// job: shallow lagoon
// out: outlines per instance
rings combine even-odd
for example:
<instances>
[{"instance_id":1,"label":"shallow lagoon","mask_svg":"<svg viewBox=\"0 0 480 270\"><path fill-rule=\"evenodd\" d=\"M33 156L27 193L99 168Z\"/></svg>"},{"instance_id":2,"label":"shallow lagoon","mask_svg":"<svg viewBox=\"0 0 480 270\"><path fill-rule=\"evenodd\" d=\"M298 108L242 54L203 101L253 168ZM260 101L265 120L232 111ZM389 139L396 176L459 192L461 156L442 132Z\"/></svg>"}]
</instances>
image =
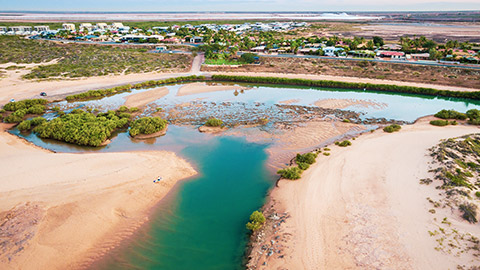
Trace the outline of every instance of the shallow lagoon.
<instances>
[{"instance_id":1,"label":"shallow lagoon","mask_svg":"<svg viewBox=\"0 0 480 270\"><path fill-rule=\"evenodd\" d=\"M170 196L159 205L152 215L151 222L139 230L135 236L95 265L94 269L236 269L241 268L247 237L245 225L251 212L261 207L268 189L273 185L276 176L267 170L265 165L267 158L265 151L268 145L247 142L244 138L220 137L199 133L195 128L170 125L166 135L158 138L145 141L136 141L131 139L126 132L119 132L108 146L101 148L77 147L62 143L38 138L34 134L24 135L13 129L12 133L19 135L39 146L59 152L84 152L95 151L106 152L152 150L168 150L177 152L194 164L199 172L199 176L180 183ZM384 108L369 108L352 106L345 109L364 113L363 118L380 117L398 120L413 121L419 117L432 114L442 109L452 109L463 111L474 108L480 108L480 102L463 100L345 90L327 90L287 87L255 86L235 96L233 90L198 94L186 96L175 96L181 85L170 85L168 95L152 103L150 107L170 107L183 103L198 100L215 103L222 102L238 103L253 107L262 107L266 110L272 109L281 101L296 99L295 105L313 106L314 102L320 99L351 99L368 100L388 105ZM104 110L115 109L124 103L124 97L149 89L120 94L99 100L71 103L68 107L78 107L87 106ZM67 106L67 102L60 102L60 106ZM239 109L233 105L232 110Z\"/></svg>"}]
</instances>

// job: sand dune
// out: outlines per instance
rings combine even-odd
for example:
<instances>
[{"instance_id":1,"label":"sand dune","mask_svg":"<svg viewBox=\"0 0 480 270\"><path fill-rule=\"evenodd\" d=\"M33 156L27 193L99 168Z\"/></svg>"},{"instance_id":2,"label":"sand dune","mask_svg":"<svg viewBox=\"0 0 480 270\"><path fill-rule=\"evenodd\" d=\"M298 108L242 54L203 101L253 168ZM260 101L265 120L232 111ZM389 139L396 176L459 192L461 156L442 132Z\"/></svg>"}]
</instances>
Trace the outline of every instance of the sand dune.
<instances>
[{"instance_id":1,"label":"sand dune","mask_svg":"<svg viewBox=\"0 0 480 270\"><path fill-rule=\"evenodd\" d=\"M287 211L291 216L277 235L287 235L285 257L272 256L267 259L268 266L257 269L456 269L456 265L466 263L465 259L434 251L437 242L428 235L428 230L438 229L439 221L434 223L432 215L427 210L432 207L425 198L436 195L437 191L419 185L419 179L429 176L427 149L436 144L442 139L480 131L476 126L453 126L442 128L432 126L423 121L414 125L404 127L399 133L389 134L379 131L365 135L354 141L352 147L342 148L333 146L331 156L327 157L320 155L316 164L304 174L300 181L280 181L280 187L272 192L271 197L277 204L277 212ZM480 232L478 226L470 225L470 232L477 236ZM448 210L443 210L450 219L455 219ZM265 256L258 263L259 267L265 260Z\"/></svg>"},{"instance_id":2,"label":"sand dune","mask_svg":"<svg viewBox=\"0 0 480 270\"><path fill-rule=\"evenodd\" d=\"M52 153L28 144L15 136L0 131L0 219L6 223L0 224L0 240L10 240L5 242L0 241L0 269L70 269L87 264L93 259L101 255L147 220L149 210L180 180L195 174L195 170L184 160L169 152L141 152L84 154ZM160 175L164 179L158 185L151 182Z\"/></svg>"}]
</instances>

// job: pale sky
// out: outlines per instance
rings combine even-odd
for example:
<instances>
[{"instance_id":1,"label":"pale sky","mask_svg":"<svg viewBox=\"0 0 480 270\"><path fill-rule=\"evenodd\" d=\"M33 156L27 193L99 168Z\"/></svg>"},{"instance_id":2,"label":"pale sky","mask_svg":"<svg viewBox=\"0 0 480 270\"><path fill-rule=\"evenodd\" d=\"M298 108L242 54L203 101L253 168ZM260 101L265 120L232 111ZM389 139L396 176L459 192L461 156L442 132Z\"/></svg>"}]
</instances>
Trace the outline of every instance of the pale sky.
<instances>
[{"instance_id":1,"label":"pale sky","mask_svg":"<svg viewBox=\"0 0 480 270\"><path fill-rule=\"evenodd\" d=\"M429 11L452 10L480 10L480 0L448 0L444 1L432 0L404 0L400 1L382 0L87 0L77 1L55 0L0 0L0 11L131 11L156 11L160 12L165 11Z\"/></svg>"}]
</instances>

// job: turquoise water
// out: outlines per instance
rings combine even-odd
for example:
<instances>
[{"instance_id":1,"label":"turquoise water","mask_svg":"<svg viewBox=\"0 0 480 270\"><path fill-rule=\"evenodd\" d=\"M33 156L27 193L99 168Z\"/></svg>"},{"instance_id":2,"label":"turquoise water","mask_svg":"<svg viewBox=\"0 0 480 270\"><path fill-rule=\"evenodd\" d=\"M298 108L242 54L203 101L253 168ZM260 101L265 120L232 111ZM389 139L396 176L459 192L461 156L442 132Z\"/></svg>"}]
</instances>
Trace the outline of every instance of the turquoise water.
<instances>
[{"instance_id":1,"label":"turquoise water","mask_svg":"<svg viewBox=\"0 0 480 270\"><path fill-rule=\"evenodd\" d=\"M173 199L168 199L159 206L148 226L140 231L129 244L116 250L92 268L97 269L198 269L241 269L243 255L247 241L247 232L245 225L251 212L261 207L267 191L272 184L273 176L266 170L264 165L267 158L264 145L250 143L241 138L223 137L216 137L203 144L186 147L181 153L196 164L201 176L181 183Z\"/></svg>"},{"instance_id":2,"label":"turquoise water","mask_svg":"<svg viewBox=\"0 0 480 270\"><path fill-rule=\"evenodd\" d=\"M187 181L181 182L173 192L158 207L151 216L151 221L126 243L93 266L94 269L108 270L113 269L240 269L247 239L245 225L251 212L261 207L267 192L276 177L267 170L265 164L267 157L265 150L269 145L250 143L242 138L220 137L199 133L195 128L170 125L167 134L161 137L144 141L133 141L125 131L119 132L108 146L100 148L79 147L50 140L41 139L33 134L20 134L16 129L12 132L42 147L60 152L109 152L151 150L169 150L179 153L197 167L200 175ZM442 109L452 109L463 111L474 108L480 108L478 101L380 93L345 90L294 88L288 87L256 86L235 96L233 90L179 97L175 95L180 85L167 86L171 90L168 95L152 103L152 107L166 107L197 100L217 103L222 102L243 103L256 108L270 110L282 100L296 99L295 105L311 105L319 99L331 98L369 100L388 105L380 108L366 108L353 106L347 109L363 113L363 117L383 117L389 119L412 121L422 116L432 114ZM123 104L124 97L144 90L135 91L94 101L76 102L72 106L87 106L114 109ZM67 106L67 102L61 102L60 106ZM231 110L239 110L236 106Z\"/></svg>"}]
</instances>

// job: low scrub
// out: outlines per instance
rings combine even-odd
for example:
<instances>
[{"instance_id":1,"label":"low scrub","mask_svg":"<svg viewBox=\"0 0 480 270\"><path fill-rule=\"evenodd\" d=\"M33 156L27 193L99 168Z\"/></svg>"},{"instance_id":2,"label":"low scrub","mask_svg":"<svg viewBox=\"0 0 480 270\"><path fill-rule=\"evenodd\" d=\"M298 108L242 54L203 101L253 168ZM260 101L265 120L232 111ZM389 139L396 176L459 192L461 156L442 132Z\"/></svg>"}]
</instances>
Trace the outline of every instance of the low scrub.
<instances>
[{"instance_id":1,"label":"low scrub","mask_svg":"<svg viewBox=\"0 0 480 270\"><path fill-rule=\"evenodd\" d=\"M22 109L27 109L27 110L37 105L44 105L48 103L48 101L44 99L27 99L29 100L25 100L10 102L4 105L3 109L7 111L16 111Z\"/></svg>"},{"instance_id":2,"label":"low scrub","mask_svg":"<svg viewBox=\"0 0 480 270\"><path fill-rule=\"evenodd\" d=\"M288 167L277 171L277 175L278 173L282 178L292 180L296 180L301 178L301 175L303 171L298 167Z\"/></svg>"},{"instance_id":3,"label":"low scrub","mask_svg":"<svg viewBox=\"0 0 480 270\"><path fill-rule=\"evenodd\" d=\"M460 205L459 204L459 209L463 214L462 216L463 218L471 223L477 223L478 221L476 215L477 217L477 207L475 204L467 202Z\"/></svg>"},{"instance_id":4,"label":"low scrub","mask_svg":"<svg viewBox=\"0 0 480 270\"><path fill-rule=\"evenodd\" d=\"M396 124L392 124L392 125L387 126L383 128L383 131L389 133L391 133L399 131L401 128L401 126Z\"/></svg>"},{"instance_id":5,"label":"low scrub","mask_svg":"<svg viewBox=\"0 0 480 270\"><path fill-rule=\"evenodd\" d=\"M301 163L305 163L310 165L316 162L317 155L316 153L308 152L310 153L302 154L297 154L295 160L297 164Z\"/></svg>"},{"instance_id":6,"label":"low scrub","mask_svg":"<svg viewBox=\"0 0 480 270\"><path fill-rule=\"evenodd\" d=\"M436 126L446 126L450 123L449 122L448 120L434 120L430 121L430 124Z\"/></svg>"},{"instance_id":7,"label":"low scrub","mask_svg":"<svg viewBox=\"0 0 480 270\"><path fill-rule=\"evenodd\" d=\"M136 135L144 134L146 135L155 133L164 129L167 127L167 121L158 117L144 117L136 120L132 123L130 128L129 130L129 134L133 137L138 136Z\"/></svg>"},{"instance_id":8,"label":"low scrub","mask_svg":"<svg viewBox=\"0 0 480 270\"><path fill-rule=\"evenodd\" d=\"M335 142L335 145L342 147L346 147L352 145L352 143L350 141L346 140L345 140L341 142L336 141L338 142Z\"/></svg>"},{"instance_id":9,"label":"low scrub","mask_svg":"<svg viewBox=\"0 0 480 270\"><path fill-rule=\"evenodd\" d=\"M206 121L205 126L212 127L221 127L223 125L223 121L219 119L213 118L211 118Z\"/></svg>"},{"instance_id":10,"label":"low scrub","mask_svg":"<svg viewBox=\"0 0 480 270\"><path fill-rule=\"evenodd\" d=\"M454 110L446 110L444 109L435 114L434 116L438 118L445 119L450 119L463 120L467 119L467 115L465 113L461 113Z\"/></svg>"},{"instance_id":11,"label":"low scrub","mask_svg":"<svg viewBox=\"0 0 480 270\"><path fill-rule=\"evenodd\" d=\"M250 216L250 220L246 225L246 227L248 230L255 231L259 230L263 225L266 221L266 219L263 213L259 211L254 211Z\"/></svg>"},{"instance_id":12,"label":"low scrub","mask_svg":"<svg viewBox=\"0 0 480 270\"><path fill-rule=\"evenodd\" d=\"M18 130L23 131L21 132L29 131L33 128L46 122L46 119L42 117L36 117L36 118L29 120L25 120L23 121L17 126Z\"/></svg>"}]
</instances>

